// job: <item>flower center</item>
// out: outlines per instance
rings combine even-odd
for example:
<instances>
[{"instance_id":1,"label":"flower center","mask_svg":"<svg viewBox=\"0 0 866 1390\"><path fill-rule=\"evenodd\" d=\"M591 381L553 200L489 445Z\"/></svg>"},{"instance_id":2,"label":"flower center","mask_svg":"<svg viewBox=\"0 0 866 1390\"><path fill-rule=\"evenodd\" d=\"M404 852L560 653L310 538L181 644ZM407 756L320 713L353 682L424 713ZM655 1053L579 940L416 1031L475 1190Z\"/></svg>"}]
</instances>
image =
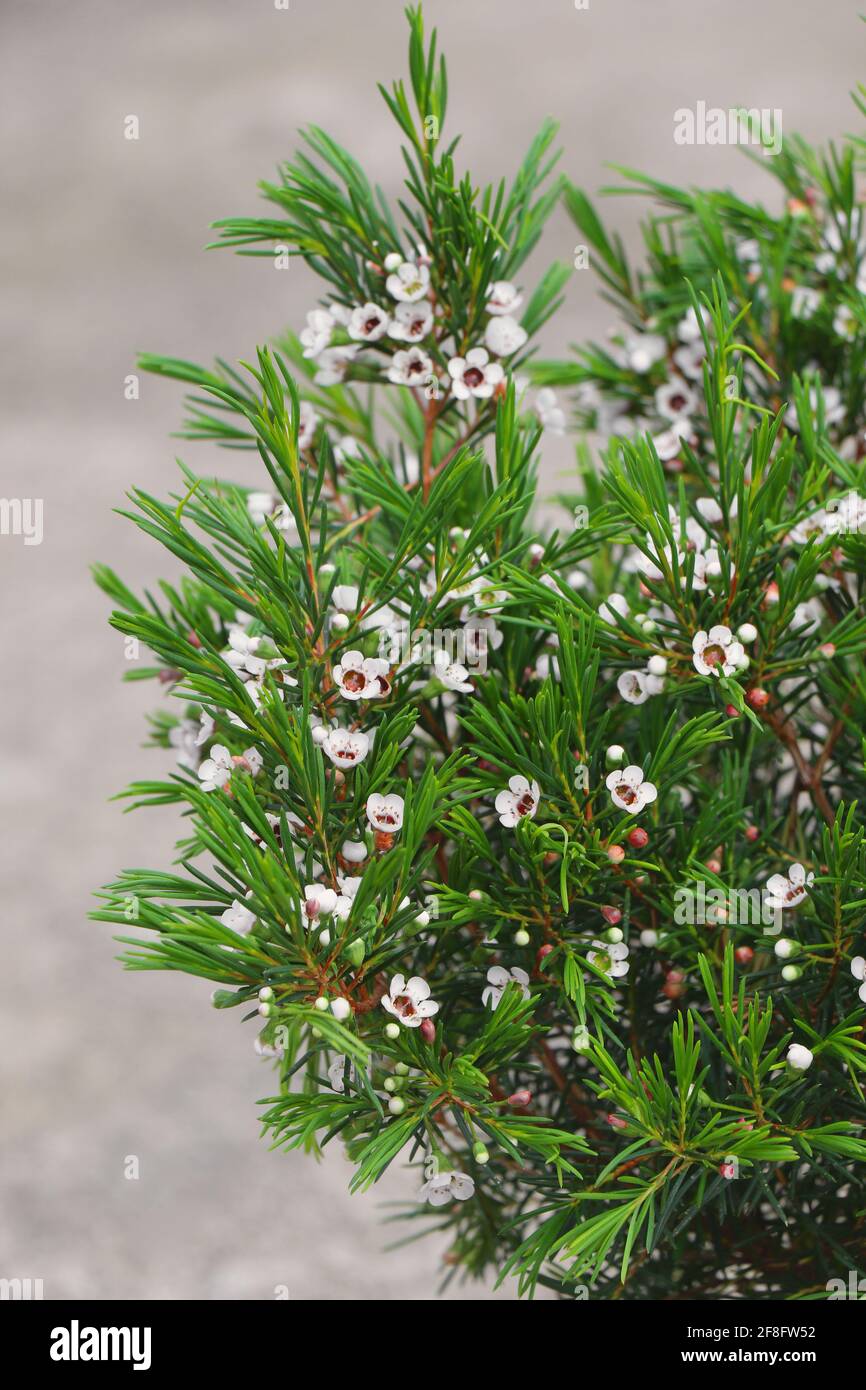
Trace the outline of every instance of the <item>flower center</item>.
<instances>
[{"instance_id":1,"label":"flower center","mask_svg":"<svg viewBox=\"0 0 866 1390\"><path fill-rule=\"evenodd\" d=\"M467 369L464 373L464 383L471 389L473 389L482 383L484 379L483 372L478 368L473 366Z\"/></svg>"},{"instance_id":2,"label":"flower center","mask_svg":"<svg viewBox=\"0 0 866 1390\"><path fill-rule=\"evenodd\" d=\"M702 654L705 664L711 668L724 663L726 659L726 653L724 648L718 644L712 644L705 647Z\"/></svg>"},{"instance_id":3,"label":"flower center","mask_svg":"<svg viewBox=\"0 0 866 1390\"><path fill-rule=\"evenodd\" d=\"M629 784L618 784L616 791L619 798L628 805L632 805L637 801L638 797L637 791Z\"/></svg>"},{"instance_id":4,"label":"flower center","mask_svg":"<svg viewBox=\"0 0 866 1390\"><path fill-rule=\"evenodd\" d=\"M345 688L353 692L363 690L366 684L366 678L362 672L356 670L345 673L343 679L343 684Z\"/></svg>"},{"instance_id":5,"label":"flower center","mask_svg":"<svg viewBox=\"0 0 866 1390\"><path fill-rule=\"evenodd\" d=\"M535 804L535 798L529 793L524 793L517 802L515 809L520 816L524 816L532 810Z\"/></svg>"},{"instance_id":6,"label":"flower center","mask_svg":"<svg viewBox=\"0 0 866 1390\"><path fill-rule=\"evenodd\" d=\"M394 1006L402 1017L413 1017L416 1011L415 1006L410 996L406 995L402 995L395 998L393 1001Z\"/></svg>"}]
</instances>

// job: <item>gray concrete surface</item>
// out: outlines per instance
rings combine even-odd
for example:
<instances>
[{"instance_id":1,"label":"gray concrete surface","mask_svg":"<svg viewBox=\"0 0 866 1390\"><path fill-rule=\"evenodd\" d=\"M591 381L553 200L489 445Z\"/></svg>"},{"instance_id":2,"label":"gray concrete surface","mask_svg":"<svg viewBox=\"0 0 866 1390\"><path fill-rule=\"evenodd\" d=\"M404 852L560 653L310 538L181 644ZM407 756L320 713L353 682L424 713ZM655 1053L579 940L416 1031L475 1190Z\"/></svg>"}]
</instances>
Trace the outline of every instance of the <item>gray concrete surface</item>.
<instances>
[{"instance_id":1,"label":"gray concrete surface","mask_svg":"<svg viewBox=\"0 0 866 1390\"><path fill-rule=\"evenodd\" d=\"M158 697L151 687L120 686L124 653L86 568L100 558L140 586L167 569L162 555L111 512L133 481L164 494L176 481L169 432L178 422L179 395L170 385L145 379L139 402L125 402L122 385L136 347L198 358L240 357L314 303L313 281L297 266L274 283L271 265L202 251L211 219L255 208L254 186L293 146L296 126L316 121L346 143L391 194L401 178L394 131L373 84L403 71L405 36L399 0L293 0L285 13L268 0L3 0L0 28L2 448L2 495L44 498L44 544L25 548L20 537L0 536L4 929L0 1053L0 1276L43 1278L46 1298L269 1298L282 1283L296 1299L434 1299L441 1269L436 1241L387 1255L379 1205L409 1191L407 1175L395 1173L378 1194L350 1199L344 1159L270 1155L258 1138L254 1101L270 1086L235 1018L209 1009L207 986L180 977L124 975L115 964L108 930L85 922L91 890L125 865L167 863L175 825L155 812L125 817L106 798L159 763L141 748L144 713ZM769 179L734 149L677 148L671 139L673 109L696 103L782 107L786 127L820 140L855 124L847 93L860 76L863 31L855 3L755 0L593 0L584 12L567 0L433 0L426 8L450 55L452 128L465 130L462 156L479 180L512 171L536 124L549 112L563 120L564 168L591 190L606 181L605 161L624 162L681 182L728 183L773 195ZM606 327L608 313L585 276L574 276L566 310L546 337L550 352ZM561 215L551 226L546 253L569 258L575 235ZM609 209L633 245L638 205L624 200ZM544 459L548 486L567 465L569 450L558 445ZM252 459L222 456L221 467L252 480ZM138 143L121 138L126 114L141 120ZM140 1180L124 1179L125 1156L139 1156ZM492 1298L484 1285L448 1297Z\"/></svg>"}]
</instances>

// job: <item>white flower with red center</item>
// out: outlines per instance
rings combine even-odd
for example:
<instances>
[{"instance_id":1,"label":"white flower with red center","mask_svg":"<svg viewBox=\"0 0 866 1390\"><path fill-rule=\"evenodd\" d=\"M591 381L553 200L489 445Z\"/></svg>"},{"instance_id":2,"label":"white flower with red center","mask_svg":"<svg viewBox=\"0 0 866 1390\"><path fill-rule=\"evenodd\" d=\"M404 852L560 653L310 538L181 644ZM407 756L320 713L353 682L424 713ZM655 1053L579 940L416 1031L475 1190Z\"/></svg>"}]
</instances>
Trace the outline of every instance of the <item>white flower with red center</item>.
<instances>
[{"instance_id":1,"label":"white flower with red center","mask_svg":"<svg viewBox=\"0 0 866 1390\"><path fill-rule=\"evenodd\" d=\"M489 399L504 378L504 369L497 363L491 363L486 348L476 347L469 350L465 357L453 357L448 364L449 375L452 379L451 391L457 399L464 400L474 397L478 399Z\"/></svg>"},{"instance_id":2,"label":"white flower with red center","mask_svg":"<svg viewBox=\"0 0 866 1390\"><path fill-rule=\"evenodd\" d=\"M798 906L807 898L807 890L814 880L814 872L807 873L803 865L795 862L791 866L786 874L774 874L767 882L765 890L767 906L773 910L791 909Z\"/></svg>"},{"instance_id":3,"label":"white flower with red center","mask_svg":"<svg viewBox=\"0 0 866 1390\"><path fill-rule=\"evenodd\" d=\"M486 326L484 342L487 348L497 356L503 357L512 355L526 343L528 335L525 329L510 315L491 318Z\"/></svg>"},{"instance_id":4,"label":"white flower with red center","mask_svg":"<svg viewBox=\"0 0 866 1390\"><path fill-rule=\"evenodd\" d=\"M706 354L703 341L699 339L695 342L684 344L675 349L672 355L675 364L683 376L693 381L701 381L703 373L703 362Z\"/></svg>"},{"instance_id":5,"label":"white flower with red center","mask_svg":"<svg viewBox=\"0 0 866 1390\"><path fill-rule=\"evenodd\" d=\"M433 372L433 363L428 354L418 347L412 347L395 353L388 371L388 380L394 384L409 386L422 386Z\"/></svg>"},{"instance_id":6,"label":"white flower with red center","mask_svg":"<svg viewBox=\"0 0 866 1390\"><path fill-rule=\"evenodd\" d=\"M509 779L508 789L499 792L495 801L495 807L502 825L509 828L514 827L524 818L533 819L537 813L540 797L540 788L538 782L534 780L530 783L524 776L516 775Z\"/></svg>"},{"instance_id":7,"label":"white flower with red center","mask_svg":"<svg viewBox=\"0 0 866 1390\"><path fill-rule=\"evenodd\" d=\"M298 421L298 446L301 451L308 449L313 443L319 420L317 413L309 402L302 400L300 403Z\"/></svg>"},{"instance_id":8,"label":"white flower with red center","mask_svg":"<svg viewBox=\"0 0 866 1390\"><path fill-rule=\"evenodd\" d=\"M352 310L347 327L349 335L353 340L363 342L376 342L387 334L390 324L390 319L387 312L375 304L369 302L365 304L357 306Z\"/></svg>"},{"instance_id":9,"label":"white flower with red center","mask_svg":"<svg viewBox=\"0 0 866 1390\"><path fill-rule=\"evenodd\" d=\"M415 976L406 981L402 974L397 974L391 980L388 992L382 999L382 1007L401 1022L404 1026L412 1028L418 1027L426 1018L430 1018L439 1011L439 1004L430 998L431 992L429 984L422 978Z\"/></svg>"},{"instance_id":10,"label":"white flower with red center","mask_svg":"<svg viewBox=\"0 0 866 1390\"><path fill-rule=\"evenodd\" d=\"M608 943L597 940L592 943L593 949L587 952L587 961L610 978L620 978L628 973L629 965L628 959L629 949L625 942L615 943Z\"/></svg>"},{"instance_id":11,"label":"white flower with red center","mask_svg":"<svg viewBox=\"0 0 866 1390\"><path fill-rule=\"evenodd\" d=\"M699 405L699 399L696 393L682 378L673 377L655 391L655 402L658 413L667 419L674 421L689 417Z\"/></svg>"},{"instance_id":12,"label":"white flower with red center","mask_svg":"<svg viewBox=\"0 0 866 1390\"><path fill-rule=\"evenodd\" d=\"M385 698L390 692L391 688L388 676L390 669L388 661L383 658L366 657L358 649L343 653L340 661L332 670L332 677L345 699L353 700Z\"/></svg>"},{"instance_id":13,"label":"white flower with red center","mask_svg":"<svg viewBox=\"0 0 866 1390\"><path fill-rule=\"evenodd\" d=\"M348 344L324 349L320 354L317 360L317 368L314 379L314 384L322 386L332 386L341 383L344 379L359 349L358 344Z\"/></svg>"},{"instance_id":14,"label":"white flower with red center","mask_svg":"<svg viewBox=\"0 0 866 1390\"><path fill-rule=\"evenodd\" d=\"M866 959L862 956L857 956L852 959L851 964L851 972L855 979L861 982L858 994L861 1001L866 1005Z\"/></svg>"},{"instance_id":15,"label":"white flower with red center","mask_svg":"<svg viewBox=\"0 0 866 1390\"><path fill-rule=\"evenodd\" d=\"M222 924L241 935L246 935L256 922L256 916L240 901L234 900L231 907L225 910L220 917Z\"/></svg>"},{"instance_id":16,"label":"white flower with red center","mask_svg":"<svg viewBox=\"0 0 866 1390\"><path fill-rule=\"evenodd\" d=\"M392 298L403 303L413 303L424 298L428 294L430 285L430 273L427 265L411 261L403 261L398 253L393 253L385 259L385 269L391 271L386 280L386 287Z\"/></svg>"},{"instance_id":17,"label":"white flower with red center","mask_svg":"<svg viewBox=\"0 0 866 1390\"><path fill-rule=\"evenodd\" d=\"M369 823L374 830L388 834L394 834L402 828L404 812L404 798L398 794L383 795L378 793L372 793L368 799L366 806L366 814Z\"/></svg>"},{"instance_id":18,"label":"white flower with red center","mask_svg":"<svg viewBox=\"0 0 866 1390\"><path fill-rule=\"evenodd\" d=\"M724 625L714 625L709 631L701 630L693 637L693 665L701 675L730 676L738 669L745 656L745 650L742 644L735 639L730 629Z\"/></svg>"},{"instance_id":19,"label":"white flower with red center","mask_svg":"<svg viewBox=\"0 0 866 1390\"><path fill-rule=\"evenodd\" d=\"M439 650L434 655L433 674L448 690L461 693L472 693L474 688L468 678L469 672L465 666L456 662L450 662L446 652Z\"/></svg>"},{"instance_id":20,"label":"white flower with red center","mask_svg":"<svg viewBox=\"0 0 866 1390\"><path fill-rule=\"evenodd\" d=\"M616 768L607 775L606 784L614 803L619 809L634 815L638 814L649 804L657 799L657 787L652 783L645 780L643 771L638 765L630 765L623 768Z\"/></svg>"},{"instance_id":21,"label":"white flower with red center","mask_svg":"<svg viewBox=\"0 0 866 1390\"><path fill-rule=\"evenodd\" d=\"M523 295L513 283L506 281L497 281L488 286L486 307L489 314L496 316L513 315L520 306L523 300Z\"/></svg>"},{"instance_id":22,"label":"white flower with red center","mask_svg":"<svg viewBox=\"0 0 866 1390\"><path fill-rule=\"evenodd\" d=\"M330 344L336 322L334 317L328 310L321 308L316 308L306 313L306 327L300 332L299 339L304 349L303 357L315 359Z\"/></svg>"},{"instance_id":23,"label":"white flower with red center","mask_svg":"<svg viewBox=\"0 0 866 1390\"><path fill-rule=\"evenodd\" d=\"M363 762L370 749L370 740L367 734L359 730L353 732L342 728L330 729L321 744L323 751L338 768L350 769Z\"/></svg>"},{"instance_id":24,"label":"white flower with red center","mask_svg":"<svg viewBox=\"0 0 866 1390\"><path fill-rule=\"evenodd\" d=\"M526 971L518 967L514 967L510 970L502 966L492 966L487 972L487 985L482 992L482 1004L496 1010L506 988L514 982L520 989L524 1000L530 998L529 977Z\"/></svg>"},{"instance_id":25,"label":"white flower with red center","mask_svg":"<svg viewBox=\"0 0 866 1390\"><path fill-rule=\"evenodd\" d=\"M433 310L427 302L413 303L402 302L397 305L390 327L388 336L393 339L412 343L419 342L431 332L433 325Z\"/></svg>"},{"instance_id":26,"label":"white flower with red center","mask_svg":"<svg viewBox=\"0 0 866 1390\"><path fill-rule=\"evenodd\" d=\"M447 1170L435 1174L423 1184L419 1191L419 1199L425 1200L433 1207L443 1206L452 1200L463 1201L471 1199L475 1192L475 1183L471 1176L460 1173L455 1170Z\"/></svg>"}]
</instances>

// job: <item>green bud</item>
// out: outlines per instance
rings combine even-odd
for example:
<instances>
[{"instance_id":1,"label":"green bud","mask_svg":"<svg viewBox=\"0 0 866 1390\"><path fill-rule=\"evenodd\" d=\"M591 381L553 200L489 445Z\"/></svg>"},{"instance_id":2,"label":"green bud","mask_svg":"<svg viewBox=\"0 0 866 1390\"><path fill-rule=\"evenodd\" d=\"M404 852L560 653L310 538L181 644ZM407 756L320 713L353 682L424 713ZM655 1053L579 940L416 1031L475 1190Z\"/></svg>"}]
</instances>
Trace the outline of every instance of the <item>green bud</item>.
<instances>
[{"instance_id":1,"label":"green bud","mask_svg":"<svg viewBox=\"0 0 866 1390\"><path fill-rule=\"evenodd\" d=\"M356 938L345 948L345 954L352 964L357 968L362 964L366 953L365 942L360 938Z\"/></svg>"},{"instance_id":2,"label":"green bud","mask_svg":"<svg viewBox=\"0 0 866 1390\"><path fill-rule=\"evenodd\" d=\"M488 1164L490 1155L484 1143L480 1141L476 1141L473 1146L473 1156L476 1162L480 1165Z\"/></svg>"}]
</instances>

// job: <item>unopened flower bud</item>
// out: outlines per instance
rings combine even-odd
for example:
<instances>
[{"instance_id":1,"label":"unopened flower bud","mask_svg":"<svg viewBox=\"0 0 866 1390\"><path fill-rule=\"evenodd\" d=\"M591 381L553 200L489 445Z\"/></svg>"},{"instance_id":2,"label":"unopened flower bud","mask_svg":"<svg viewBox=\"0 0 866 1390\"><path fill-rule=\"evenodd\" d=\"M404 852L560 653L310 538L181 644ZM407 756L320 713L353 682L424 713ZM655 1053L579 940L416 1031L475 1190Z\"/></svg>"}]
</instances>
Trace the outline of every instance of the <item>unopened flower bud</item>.
<instances>
[{"instance_id":1,"label":"unopened flower bud","mask_svg":"<svg viewBox=\"0 0 866 1390\"><path fill-rule=\"evenodd\" d=\"M781 959L788 959L797 953L799 949L798 943L787 938L780 938L775 942L774 949L775 955Z\"/></svg>"},{"instance_id":2,"label":"unopened flower bud","mask_svg":"<svg viewBox=\"0 0 866 1390\"><path fill-rule=\"evenodd\" d=\"M793 983L802 977L803 972L801 967L795 964L787 964L782 969L781 974L784 981L788 983Z\"/></svg>"},{"instance_id":3,"label":"unopened flower bud","mask_svg":"<svg viewBox=\"0 0 866 1390\"><path fill-rule=\"evenodd\" d=\"M658 939L658 933L655 929L649 928L645 928L640 933L640 941L643 946L648 947L653 947L657 945Z\"/></svg>"},{"instance_id":4,"label":"unopened flower bud","mask_svg":"<svg viewBox=\"0 0 866 1390\"><path fill-rule=\"evenodd\" d=\"M574 1051L578 1053L589 1053L591 1046L591 1040L589 1032L586 1026L580 1025L575 1028L573 1033L571 1045Z\"/></svg>"},{"instance_id":5,"label":"unopened flower bud","mask_svg":"<svg viewBox=\"0 0 866 1390\"><path fill-rule=\"evenodd\" d=\"M525 929L521 928L516 931L514 935L514 943L516 946L523 947L529 944L530 939L530 935Z\"/></svg>"},{"instance_id":6,"label":"unopened flower bud","mask_svg":"<svg viewBox=\"0 0 866 1390\"><path fill-rule=\"evenodd\" d=\"M612 926L618 925L622 920L622 912L614 906L606 905L601 907L601 913L606 922Z\"/></svg>"},{"instance_id":7,"label":"unopened flower bud","mask_svg":"<svg viewBox=\"0 0 866 1390\"><path fill-rule=\"evenodd\" d=\"M388 1109L391 1114L396 1115L402 1114L405 1109L405 1103L404 1099L398 1096L392 1096L388 1102Z\"/></svg>"},{"instance_id":8,"label":"unopened flower bud","mask_svg":"<svg viewBox=\"0 0 866 1390\"><path fill-rule=\"evenodd\" d=\"M615 864L621 863L625 857L625 850L620 844L614 844L607 847L607 854L610 861Z\"/></svg>"},{"instance_id":9,"label":"unopened flower bud","mask_svg":"<svg viewBox=\"0 0 866 1390\"><path fill-rule=\"evenodd\" d=\"M507 1103L512 1106L518 1108L526 1108L530 1103L532 1098L531 1093L528 1089L523 1088L514 1092L508 1099Z\"/></svg>"},{"instance_id":10,"label":"unopened flower bud","mask_svg":"<svg viewBox=\"0 0 866 1390\"><path fill-rule=\"evenodd\" d=\"M647 666L648 672L652 675L658 677L665 675L667 668L667 662L665 658L659 655L654 655L649 658Z\"/></svg>"},{"instance_id":11,"label":"unopened flower bud","mask_svg":"<svg viewBox=\"0 0 866 1390\"><path fill-rule=\"evenodd\" d=\"M337 997L331 1001L330 1008L333 1015L338 1021L345 1021L351 1013L351 1005L349 1001L342 997Z\"/></svg>"},{"instance_id":12,"label":"unopened flower bud","mask_svg":"<svg viewBox=\"0 0 866 1390\"><path fill-rule=\"evenodd\" d=\"M330 1004L326 996L319 996L315 1001L314 1007L318 1010L323 1012L328 1010Z\"/></svg>"},{"instance_id":13,"label":"unopened flower bud","mask_svg":"<svg viewBox=\"0 0 866 1390\"><path fill-rule=\"evenodd\" d=\"M625 749L620 745L615 744L608 747L606 751L606 762L609 767L616 767L622 765L625 759Z\"/></svg>"},{"instance_id":14,"label":"unopened flower bud","mask_svg":"<svg viewBox=\"0 0 866 1390\"><path fill-rule=\"evenodd\" d=\"M258 997L261 1002L271 1002L274 998L274 990L269 986L263 986L258 993Z\"/></svg>"},{"instance_id":15,"label":"unopened flower bud","mask_svg":"<svg viewBox=\"0 0 866 1390\"><path fill-rule=\"evenodd\" d=\"M476 1141L473 1145L473 1156L476 1162L480 1165L486 1165L489 1161L489 1153L485 1145L480 1141Z\"/></svg>"},{"instance_id":16,"label":"unopened flower bud","mask_svg":"<svg viewBox=\"0 0 866 1390\"><path fill-rule=\"evenodd\" d=\"M738 963L742 965L747 965L753 960L754 954L754 949L747 945L743 945L735 949L735 957Z\"/></svg>"},{"instance_id":17,"label":"unopened flower bud","mask_svg":"<svg viewBox=\"0 0 866 1390\"><path fill-rule=\"evenodd\" d=\"M632 848L637 849L643 849L649 842L649 836L646 830L640 827L635 827L628 832L627 839Z\"/></svg>"},{"instance_id":18,"label":"unopened flower bud","mask_svg":"<svg viewBox=\"0 0 866 1390\"><path fill-rule=\"evenodd\" d=\"M422 1020L419 1030L421 1036L425 1042L429 1045L435 1041L436 1031L435 1025L432 1019L427 1018Z\"/></svg>"},{"instance_id":19,"label":"unopened flower bud","mask_svg":"<svg viewBox=\"0 0 866 1390\"><path fill-rule=\"evenodd\" d=\"M388 1023L385 1027L384 1031L387 1038L393 1041L399 1038L400 1034L400 1028L398 1024L394 1023Z\"/></svg>"},{"instance_id":20,"label":"unopened flower bud","mask_svg":"<svg viewBox=\"0 0 866 1390\"><path fill-rule=\"evenodd\" d=\"M346 631L350 625L350 620L347 614L340 612L335 612L331 619L331 625L334 630L340 632Z\"/></svg>"},{"instance_id":21,"label":"unopened flower bud","mask_svg":"<svg viewBox=\"0 0 866 1390\"><path fill-rule=\"evenodd\" d=\"M742 643L752 643L758 638L758 629L751 623L745 622L738 627L737 632L737 636Z\"/></svg>"}]
</instances>

